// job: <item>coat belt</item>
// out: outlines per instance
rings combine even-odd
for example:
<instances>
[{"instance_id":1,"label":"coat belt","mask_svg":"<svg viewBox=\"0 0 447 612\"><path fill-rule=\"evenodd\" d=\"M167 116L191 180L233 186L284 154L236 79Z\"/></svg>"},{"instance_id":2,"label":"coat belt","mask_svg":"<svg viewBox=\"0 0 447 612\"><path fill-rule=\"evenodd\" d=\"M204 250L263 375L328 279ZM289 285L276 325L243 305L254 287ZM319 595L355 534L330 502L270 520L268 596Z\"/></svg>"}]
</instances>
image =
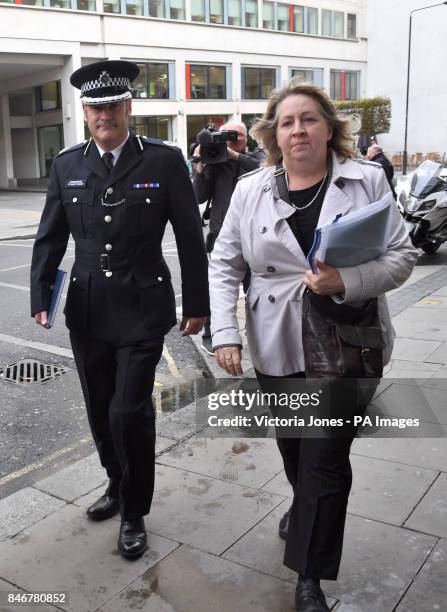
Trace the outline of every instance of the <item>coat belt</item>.
<instances>
[{"instance_id":1,"label":"coat belt","mask_svg":"<svg viewBox=\"0 0 447 612\"><path fill-rule=\"evenodd\" d=\"M107 253L98 254L88 253L76 251L75 256L75 264L86 271L102 271L104 272L130 268L130 262L126 259L111 255Z\"/></svg>"}]
</instances>

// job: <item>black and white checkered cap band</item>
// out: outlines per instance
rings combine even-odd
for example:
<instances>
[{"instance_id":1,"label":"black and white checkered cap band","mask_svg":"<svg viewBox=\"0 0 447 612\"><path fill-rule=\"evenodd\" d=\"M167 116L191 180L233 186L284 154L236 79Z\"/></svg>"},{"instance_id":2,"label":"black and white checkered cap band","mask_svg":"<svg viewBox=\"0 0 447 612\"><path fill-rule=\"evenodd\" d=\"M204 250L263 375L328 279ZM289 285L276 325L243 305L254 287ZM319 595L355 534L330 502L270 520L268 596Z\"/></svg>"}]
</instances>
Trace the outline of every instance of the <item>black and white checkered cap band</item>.
<instances>
[{"instance_id":1,"label":"black and white checkered cap band","mask_svg":"<svg viewBox=\"0 0 447 612\"><path fill-rule=\"evenodd\" d=\"M107 74L107 80L99 78L92 81L88 81L84 83L81 87L81 92L82 96L86 92L106 87L123 87L130 88L130 79L126 77L109 77Z\"/></svg>"},{"instance_id":2,"label":"black and white checkered cap band","mask_svg":"<svg viewBox=\"0 0 447 612\"><path fill-rule=\"evenodd\" d=\"M81 98L82 103L86 105L91 105L89 106L95 105L108 104L121 101L132 98L132 94L129 90L126 93L102 97L100 98L94 98L83 96Z\"/></svg>"}]
</instances>

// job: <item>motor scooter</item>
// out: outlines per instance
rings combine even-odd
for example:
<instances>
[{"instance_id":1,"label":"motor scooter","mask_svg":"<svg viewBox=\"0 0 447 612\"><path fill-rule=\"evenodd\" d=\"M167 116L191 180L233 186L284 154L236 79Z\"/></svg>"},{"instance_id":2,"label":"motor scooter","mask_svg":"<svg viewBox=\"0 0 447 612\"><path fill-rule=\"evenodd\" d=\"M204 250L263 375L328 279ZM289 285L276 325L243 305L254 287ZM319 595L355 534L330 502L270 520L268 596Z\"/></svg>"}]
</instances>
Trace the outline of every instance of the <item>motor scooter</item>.
<instances>
[{"instance_id":1,"label":"motor scooter","mask_svg":"<svg viewBox=\"0 0 447 612\"><path fill-rule=\"evenodd\" d=\"M426 160L412 172L405 176L399 177L396 184L397 204L408 228L410 237L413 245L428 254L434 254L447 239L447 167L439 163L430 160Z\"/></svg>"}]
</instances>

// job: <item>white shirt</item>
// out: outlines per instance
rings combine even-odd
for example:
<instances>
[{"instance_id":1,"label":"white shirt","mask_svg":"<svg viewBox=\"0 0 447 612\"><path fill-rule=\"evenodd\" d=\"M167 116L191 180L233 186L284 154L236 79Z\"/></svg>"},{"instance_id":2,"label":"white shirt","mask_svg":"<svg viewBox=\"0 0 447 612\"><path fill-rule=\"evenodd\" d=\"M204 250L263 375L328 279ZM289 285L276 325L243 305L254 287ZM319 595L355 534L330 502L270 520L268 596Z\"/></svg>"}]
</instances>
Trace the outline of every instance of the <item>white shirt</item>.
<instances>
[{"instance_id":1,"label":"white shirt","mask_svg":"<svg viewBox=\"0 0 447 612\"><path fill-rule=\"evenodd\" d=\"M126 137L124 141L117 147L114 149L110 151L113 155L114 158L113 163L114 166L117 162L123 148L129 137L130 133L128 132ZM98 149L101 159L103 155L108 151L104 150L95 140L95 143Z\"/></svg>"}]
</instances>

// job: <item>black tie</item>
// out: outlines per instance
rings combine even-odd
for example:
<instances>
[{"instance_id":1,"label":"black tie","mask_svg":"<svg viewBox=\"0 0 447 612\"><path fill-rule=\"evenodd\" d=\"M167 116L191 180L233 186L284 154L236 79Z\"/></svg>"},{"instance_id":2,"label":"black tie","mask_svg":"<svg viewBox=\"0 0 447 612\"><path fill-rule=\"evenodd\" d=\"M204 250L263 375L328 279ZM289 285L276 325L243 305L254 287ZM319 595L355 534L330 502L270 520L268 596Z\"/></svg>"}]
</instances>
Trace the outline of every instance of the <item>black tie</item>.
<instances>
[{"instance_id":1,"label":"black tie","mask_svg":"<svg viewBox=\"0 0 447 612\"><path fill-rule=\"evenodd\" d=\"M107 152L103 154L102 159L105 166L109 174L112 170L114 166L113 161L114 163L114 157L112 153L111 152Z\"/></svg>"}]
</instances>

